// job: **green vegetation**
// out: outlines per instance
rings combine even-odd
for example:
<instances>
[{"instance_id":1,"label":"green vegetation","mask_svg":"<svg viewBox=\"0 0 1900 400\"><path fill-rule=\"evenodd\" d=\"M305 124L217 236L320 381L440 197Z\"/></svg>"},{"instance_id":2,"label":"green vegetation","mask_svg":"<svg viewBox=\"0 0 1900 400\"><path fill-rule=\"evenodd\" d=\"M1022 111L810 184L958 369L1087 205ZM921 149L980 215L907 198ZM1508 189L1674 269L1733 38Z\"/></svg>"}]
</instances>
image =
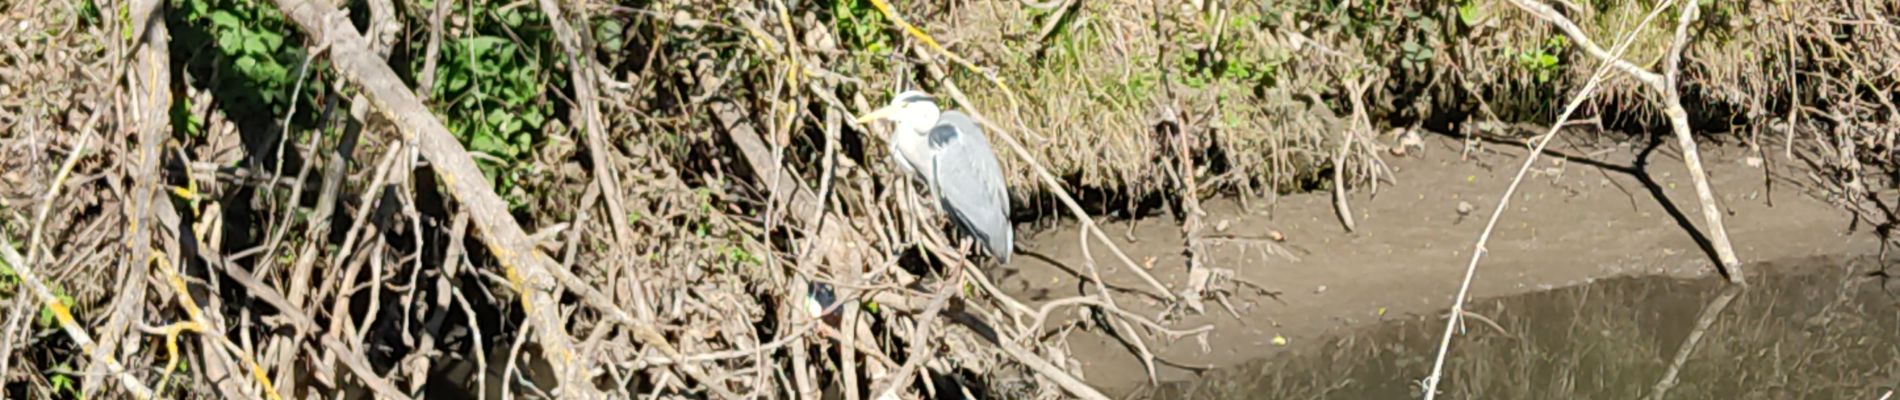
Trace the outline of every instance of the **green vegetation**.
<instances>
[{"instance_id":1,"label":"green vegetation","mask_svg":"<svg viewBox=\"0 0 1900 400\"><path fill-rule=\"evenodd\" d=\"M433 107L461 143L480 155L478 165L515 209L525 206L530 195L519 185L524 175L532 173L533 149L541 142L556 111L554 98L547 96L550 88L565 87L565 75L552 73L558 50L544 16L532 7L506 7L502 4L476 2L463 12L473 16L464 28L445 34L436 68L437 84L429 93ZM241 123L248 119L285 115L293 102L300 102L291 121L301 136L317 126L317 94L328 89L316 87L331 79L323 59L311 60L298 98L290 98L307 56L302 37L270 3L239 0L172 0L175 46L194 69L193 78L212 90L225 114ZM175 134L188 137L202 135L204 120L190 113L190 97L179 97L172 111ZM424 66L423 46L413 45L399 48L411 65L397 71L409 79Z\"/></svg>"},{"instance_id":2,"label":"green vegetation","mask_svg":"<svg viewBox=\"0 0 1900 400\"><path fill-rule=\"evenodd\" d=\"M233 116L268 116L286 114L292 102L303 102L299 109L308 110L315 100L315 91L308 88L295 100L290 97L296 83L298 69L307 57L302 39L271 3L244 0L171 0L170 24L174 27L174 48L186 52L184 61L199 68L213 69L210 74L195 76L203 84L211 86L214 94ZM192 135L200 132L188 125L174 125L174 131ZM324 64L311 63L312 70L325 70ZM208 47L211 51L199 52Z\"/></svg>"},{"instance_id":3,"label":"green vegetation","mask_svg":"<svg viewBox=\"0 0 1900 400\"><path fill-rule=\"evenodd\" d=\"M862 61L874 61L876 57L884 56L895 49L889 44L896 38L888 23L880 12L867 0L831 0L829 8L832 14L832 28L839 38L841 47L855 50L854 55Z\"/></svg>"},{"instance_id":4,"label":"green vegetation","mask_svg":"<svg viewBox=\"0 0 1900 400\"><path fill-rule=\"evenodd\" d=\"M1518 52L1517 61L1519 66L1534 72L1538 84L1548 83L1552 76L1562 71L1562 65L1558 55L1563 53L1569 46L1568 39L1564 36L1552 36L1544 42L1542 46L1523 50Z\"/></svg>"},{"instance_id":5,"label":"green vegetation","mask_svg":"<svg viewBox=\"0 0 1900 400\"><path fill-rule=\"evenodd\" d=\"M436 65L437 83L432 92L433 104L450 131L471 150L489 156L478 159L478 164L511 206L518 209L527 204L529 194L520 184L525 174L531 174L533 150L543 139L544 130L553 114L555 99L548 96L549 89L565 87L565 75L552 73L552 66L560 53L544 15L525 7L505 7L498 3L478 3L465 10L472 22L465 31L453 35L445 33L440 62ZM423 61L418 47L413 68L422 69Z\"/></svg>"}]
</instances>

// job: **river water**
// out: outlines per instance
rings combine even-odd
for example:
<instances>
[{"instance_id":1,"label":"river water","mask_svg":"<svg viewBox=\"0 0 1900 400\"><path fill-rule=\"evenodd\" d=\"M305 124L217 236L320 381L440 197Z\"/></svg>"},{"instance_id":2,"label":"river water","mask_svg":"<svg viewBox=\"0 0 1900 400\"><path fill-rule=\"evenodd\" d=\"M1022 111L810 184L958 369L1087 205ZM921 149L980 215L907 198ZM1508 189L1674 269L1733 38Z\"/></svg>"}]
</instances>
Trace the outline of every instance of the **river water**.
<instances>
[{"instance_id":1,"label":"river water","mask_svg":"<svg viewBox=\"0 0 1900 400\"><path fill-rule=\"evenodd\" d=\"M1900 399L1900 319L1900 280L1869 275L1884 268L1874 259L1836 257L1754 265L1752 271L1761 271L1746 289L1730 289L1718 278L1687 280L1655 276L1605 279L1581 286L1471 302L1467 308L1495 325L1472 316L1452 344L1439 399L1639 399L1654 395L1684 343L1702 319L1709 319L1698 343L1680 364L1677 382L1663 390L1669 399ZM1422 397L1420 381L1429 374L1444 327L1443 318L1411 315L1325 340L1325 344L1142 390L1136 397L1163 399L1398 399ZM1708 318L1704 315L1727 291L1732 301ZM1885 269L1900 275L1900 263Z\"/></svg>"}]
</instances>

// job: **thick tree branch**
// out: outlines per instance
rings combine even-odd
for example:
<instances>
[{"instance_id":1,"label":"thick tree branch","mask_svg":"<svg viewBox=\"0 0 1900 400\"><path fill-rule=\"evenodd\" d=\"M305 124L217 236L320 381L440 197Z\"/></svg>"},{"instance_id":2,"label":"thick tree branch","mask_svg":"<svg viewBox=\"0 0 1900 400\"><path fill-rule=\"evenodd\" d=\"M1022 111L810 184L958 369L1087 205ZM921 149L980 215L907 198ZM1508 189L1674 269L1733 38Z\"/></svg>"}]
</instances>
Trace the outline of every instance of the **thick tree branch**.
<instances>
[{"instance_id":1,"label":"thick tree branch","mask_svg":"<svg viewBox=\"0 0 1900 400\"><path fill-rule=\"evenodd\" d=\"M1692 178L1710 240L1721 269L1733 284L1745 284L1746 280L1740 268L1740 263L1727 234L1721 211L1718 207L1689 124L1687 111L1682 107L1679 80L1682 56L1690 40L1688 32L1689 25L1698 18L1699 11L1698 2L1690 1L1682 6L1671 49L1666 57L1664 79L1652 86L1663 93L1665 111L1682 153L1684 162Z\"/></svg>"},{"instance_id":2,"label":"thick tree branch","mask_svg":"<svg viewBox=\"0 0 1900 400\"><path fill-rule=\"evenodd\" d=\"M1683 53L1689 45L1689 26L1698 18L1699 10L1696 1L1685 2L1680 6L1678 22L1663 65L1664 72L1660 74L1645 69L1599 47L1573 22L1540 0L1510 0L1515 5L1536 17L1556 25L1576 43L1594 57L1633 77L1661 95L1664 111L1683 154L1683 159L1692 179L1705 223L1705 228L1721 270L1733 284L1745 284L1739 260L1727 235L1721 210L1717 206L1687 118L1687 111L1682 107L1678 78Z\"/></svg>"},{"instance_id":3,"label":"thick tree branch","mask_svg":"<svg viewBox=\"0 0 1900 400\"><path fill-rule=\"evenodd\" d=\"M132 121L139 145L135 172L130 175L138 178L124 201L126 217L130 220L128 250L119 263L122 273L106 324L100 331L100 346L92 352L93 366L89 372L98 374L98 368L117 356L120 340L141 313L145 300L150 253L152 208L171 206L156 194L161 181L161 144L170 133L171 83L169 48L169 36L160 0L140 0L127 3L133 18L132 28L144 32L135 36L134 66L129 74L134 107ZM87 380L82 391L89 398L93 392L92 380Z\"/></svg>"}]
</instances>

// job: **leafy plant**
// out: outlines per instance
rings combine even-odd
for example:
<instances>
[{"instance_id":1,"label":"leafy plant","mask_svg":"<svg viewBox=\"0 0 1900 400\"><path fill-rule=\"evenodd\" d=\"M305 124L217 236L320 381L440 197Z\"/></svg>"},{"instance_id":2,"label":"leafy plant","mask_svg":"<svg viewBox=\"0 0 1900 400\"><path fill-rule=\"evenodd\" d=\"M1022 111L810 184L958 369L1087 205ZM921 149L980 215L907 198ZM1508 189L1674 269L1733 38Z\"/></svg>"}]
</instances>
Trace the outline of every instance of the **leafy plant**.
<instances>
[{"instance_id":1,"label":"leafy plant","mask_svg":"<svg viewBox=\"0 0 1900 400\"><path fill-rule=\"evenodd\" d=\"M54 327L57 321L57 317L51 305L41 305L39 312L39 317L37 321L40 327L47 328ZM62 287L55 285L48 285L50 290L54 293L54 297L58 302L70 311L75 304L75 299L64 291Z\"/></svg>"},{"instance_id":2,"label":"leafy plant","mask_svg":"<svg viewBox=\"0 0 1900 400\"><path fill-rule=\"evenodd\" d=\"M1292 59L1292 54L1277 48L1257 49L1248 42L1237 38L1240 33L1260 30L1263 23L1262 15L1251 13L1243 13L1227 18L1223 30L1227 36L1219 41L1219 48L1207 50L1204 57L1189 52L1174 55L1182 72L1177 81L1191 88L1200 88L1219 83L1244 83L1263 84L1270 83L1279 76L1281 66ZM1176 40L1177 48L1193 48L1196 44ZM1208 26L1218 23L1213 15L1203 15ZM1213 43L1210 37L1197 38L1201 43ZM1213 35L1211 31L1205 35Z\"/></svg>"},{"instance_id":3,"label":"leafy plant","mask_svg":"<svg viewBox=\"0 0 1900 400\"><path fill-rule=\"evenodd\" d=\"M299 40L294 40L294 30L275 7L263 2L233 0L174 0L172 6L177 12L173 13L171 23L179 26L176 40L194 63L209 61L218 69L215 73L198 76L214 88L214 92L234 118L253 116L281 116L287 111L292 101L314 101L314 90L306 90L300 100L289 97L297 79L296 70L307 58ZM208 46L215 50L209 53L198 53L194 51Z\"/></svg>"},{"instance_id":4,"label":"leafy plant","mask_svg":"<svg viewBox=\"0 0 1900 400\"><path fill-rule=\"evenodd\" d=\"M1467 27L1475 27L1483 23L1489 18L1492 11L1483 2L1487 0L1468 0L1460 3L1457 9L1460 22Z\"/></svg>"},{"instance_id":5,"label":"leafy plant","mask_svg":"<svg viewBox=\"0 0 1900 400\"><path fill-rule=\"evenodd\" d=\"M1561 62L1558 55L1567 49L1569 45L1568 40L1563 36L1553 36L1539 47L1524 50L1519 53L1517 59L1519 65L1535 73L1538 84L1547 83L1553 75L1561 71Z\"/></svg>"},{"instance_id":6,"label":"leafy plant","mask_svg":"<svg viewBox=\"0 0 1900 400\"><path fill-rule=\"evenodd\" d=\"M544 94L548 89L563 87L561 76L549 72L556 50L544 15L519 7L501 7L497 4L482 3L471 7L472 18L470 28L441 47L441 61L437 66L438 84L433 87L434 106L453 135L471 150L488 156L478 160L478 165L514 210L527 205L527 195L520 187L521 178L531 170L533 149L542 139L542 132L555 110ZM415 62L420 69L422 61L419 56Z\"/></svg>"},{"instance_id":7,"label":"leafy plant","mask_svg":"<svg viewBox=\"0 0 1900 400\"><path fill-rule=\"evenodd\" d=\"M1410 35L1401 45L1401 66L1404 70L1421 76L1429 73L1429 67L1436 56L1434 39L1438 37L1440 26L1438 20L1414 10L1407 9L1404 13L1406 21L1414 26L1418 34Z\"/></svg>"},{"instance_id":8,"label":"leafy plant","mask_svg":"<svg viewBox=\"0 0 1900 400\"><path fill-rule=\"evenodd\" d=\"M74 377L66 373L60 372L49 372L47 378L53 392L66 395L72 398L84 398L81 393ZM74 369L69 364L61 363L59 370L69 371Z\"/></svg>"},{"instance_id":9,"label":"leafy plant","mask_svg":"<svg viewBox=\"0 0 1900 400\"><path fill-rule=\"evenodd\" d=\"M862 49L856 55L860 57L878 57L890 51L891 38L883 15L868 0L836 0L831 3L834 28L839 36L841 48Z\"/></svg>"}]
</instances>

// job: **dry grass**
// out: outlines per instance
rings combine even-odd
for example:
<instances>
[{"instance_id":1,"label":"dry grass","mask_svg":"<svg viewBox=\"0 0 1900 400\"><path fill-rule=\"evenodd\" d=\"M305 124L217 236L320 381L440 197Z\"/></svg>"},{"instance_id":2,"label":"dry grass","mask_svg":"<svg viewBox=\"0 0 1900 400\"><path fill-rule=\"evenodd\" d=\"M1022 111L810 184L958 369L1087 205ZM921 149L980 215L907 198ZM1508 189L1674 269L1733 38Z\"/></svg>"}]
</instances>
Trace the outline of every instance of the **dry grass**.
<instances>
[{"instance_id":1,"label":"dry grass","mask_svg":"<svg viewBox=\"0 0 1900 400\"><path fill-rule=\"evenodd\" d=\"M1252 188L1251 195L1298 190L1318 182L1343 120L1326 108L1344 105L1343 98L1328 106L1319 96L1330 92L1338 77L1360 66L1334 60L1325 50L1306 45L1304 50L1271 27L1278 22L1264 20L1258 3L1233 4L1224 21L1187 5L1120 1L1083 3L1042 42L1034 40L1039 30L1026 28L1047 26L1051 13L1024 7L967 6L954 9L942 24L945 34L990 63L1007 81L1018 82L1032 101L1019 122L1044 136L1027 139L1051 169L1077 185L1140 197L1164 192L1167 171L1158 163L1168 149L1155 131L1165 109L1177 110L1196 128L1212 128L1212 135L1197 140L1197 153L1220 165L1218 191ZM1007 104L988 90L972 90L978 109L999 109ZM976 76L958 76L961 88L979 87ZM1219 66L1201 60L1209 56L1227 60ZM1028 175L1017 175L1011 182L1027 182Z\"/></svg>"}]
</instances>

